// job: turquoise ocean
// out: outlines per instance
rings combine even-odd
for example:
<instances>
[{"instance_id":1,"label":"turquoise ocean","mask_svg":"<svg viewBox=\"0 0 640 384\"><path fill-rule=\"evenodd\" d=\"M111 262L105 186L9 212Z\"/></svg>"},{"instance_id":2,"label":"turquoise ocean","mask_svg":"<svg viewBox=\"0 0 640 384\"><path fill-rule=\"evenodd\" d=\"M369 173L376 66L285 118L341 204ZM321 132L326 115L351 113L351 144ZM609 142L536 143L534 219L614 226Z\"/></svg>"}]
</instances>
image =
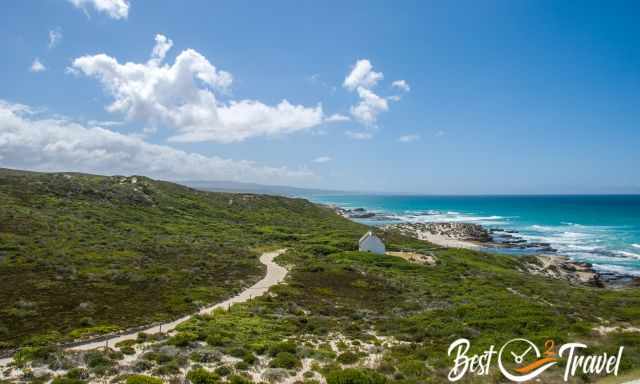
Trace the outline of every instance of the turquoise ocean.
<instances>
[{"instance_id":1,"label":"turquoise ocean","mask_svg":"<svg viewBox=\"0 0 640 384\"><path fill-rule=\"evenodd\" d=\"M369 219L357 219L365 224L376 225L405 222L463 222L480 224L489 229L493 228L517 231L517 236L528 241L549 243L559 254L568 256L575 260L589 262L599 271L636 276L640 276L640 195L520 196L418 196L398 195L333 194L303 196L315 202L334 205L345 208L363 208L380 216ZM531 252L511 249L493 249L497 252L516 253Z\"/></svg>"}]
</instances>

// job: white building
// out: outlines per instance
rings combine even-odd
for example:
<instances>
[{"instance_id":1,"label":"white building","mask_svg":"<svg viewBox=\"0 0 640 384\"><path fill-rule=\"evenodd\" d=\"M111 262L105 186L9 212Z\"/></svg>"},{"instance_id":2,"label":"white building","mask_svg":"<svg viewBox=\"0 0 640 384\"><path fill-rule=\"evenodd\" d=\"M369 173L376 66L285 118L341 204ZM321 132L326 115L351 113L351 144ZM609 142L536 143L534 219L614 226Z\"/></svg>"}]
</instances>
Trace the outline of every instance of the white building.
<instances>
[{"instance_id":1,"label":"white building","mask_svg":"<svg viewBox=\"0 0 640 384\"><path fill-rule=\"evenodd\" d=\"M359 243L359 251L364 252L369 252L377 254L385 254L385 246L381 239L379 238L370 231L364 235L360 238Z\"/></svg>"}]
</instances>

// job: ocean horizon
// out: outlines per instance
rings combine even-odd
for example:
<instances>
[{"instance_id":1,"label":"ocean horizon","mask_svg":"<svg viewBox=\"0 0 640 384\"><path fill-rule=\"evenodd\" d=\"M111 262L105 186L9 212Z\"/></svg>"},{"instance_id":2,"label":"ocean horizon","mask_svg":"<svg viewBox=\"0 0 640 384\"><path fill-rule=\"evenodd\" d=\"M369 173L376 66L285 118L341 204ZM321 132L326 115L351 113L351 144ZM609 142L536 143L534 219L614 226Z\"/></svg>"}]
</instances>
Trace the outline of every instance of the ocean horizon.
<instances>
[{"instance_id":1,"label":"ocean horizon","mask_svg":"<svg viewBox=\"0 0 640 384\"><path fill-rule=\"evenodd\" d=\"M634 276L640 276L640 195L621 194L593 195L432 195L397 194L312 194L304 197L318 203L335 205L347 209L363 208L377 214L373 218L354 219L365 224L377 226L394 223L429 222L461 222L479 224L488 229L502 229L516 232L515 236L530 242L547 243L556 250L555 254L567 256L574 260L591 263L597 271ZM486 248L490 251L511 254L530 254L537 251L529 249Z\"/></svg>"}]
</instances>

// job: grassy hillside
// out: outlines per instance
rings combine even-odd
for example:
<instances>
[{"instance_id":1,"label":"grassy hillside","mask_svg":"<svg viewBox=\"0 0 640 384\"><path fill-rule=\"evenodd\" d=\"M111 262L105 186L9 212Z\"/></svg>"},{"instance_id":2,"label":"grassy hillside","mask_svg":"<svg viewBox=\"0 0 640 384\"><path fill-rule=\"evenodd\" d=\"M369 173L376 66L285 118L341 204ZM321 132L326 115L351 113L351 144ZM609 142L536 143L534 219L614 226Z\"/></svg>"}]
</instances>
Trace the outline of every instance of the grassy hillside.
<instances>
[{"instance_id":1,"label":"grassy hillside","mask_svg":"<svg viewBox=\"0 0 640 384\"><path fill-rule=\"evenodd\" d=\"M303 200L264 196L201 192L173 184L140 177L106 177L76 174L47 174L0 170L0 346L5 348L30 342L73 338L92 333L99 333L165 319L194 311L199 305L220 300L258 280L265 273L257 258L257 249L273 244L336 231L345 231L356 236L362 232L358 225L337 219L333 213Z\"/></svg>"},{"instance_id":2,"label":"grassy hillside","mask_svg":"<svg viewBox=\"0 0 640 384\"><path fill-rule=\"evenodd\" d=\"M612 332L602 335L594 329L600 326L640 327L640 289L632 288L612 290L571 284L522 272L526 258L441 248L394 233L381 233L390 250L411 250L435 257L435 265L412 263L397 257L355 253L356 242L365 228L301 199L199 192L167 183L130 178L12 173L7 171L0 177L1 301L5 342L19 342L46 331L59 331L57 338L94 330L82 320L89 316L94 324L122 327L194 310L199 302L214 301L257 279L262 272L255 260L258 248L286 247L290 250L276 260L291 269L284 285L277 286L267 295L209 316L200 316L180 326L178 335L141 336L137 343L125 343L107 352L71 353L49 348L31 348L21 354L18 366L82 367L58 381L79 383L107 379L117 382L152 382L146 375L177 383L186 377L193 383L280 381L338 384L354 383L446 383L451 363L446 350L452 341L463 336L471 340L474 353L517 337L526 337L541 346L550 337L558 344L577 340L591 346L585 353L615 352L620 345L626 346L621 367L624 373L640 367L640 332ZM488 377L460 381L467 383L505 382L494 365ZM539 379L543 383L561 383L562 368L552 368ZM598 377L578 375L572 382L591 383ZM24 380L39 381L25 373ZM87 301L90 309L78 310ZM54 369L52 376L65 374Z\"/></svg>"}]
</instances>

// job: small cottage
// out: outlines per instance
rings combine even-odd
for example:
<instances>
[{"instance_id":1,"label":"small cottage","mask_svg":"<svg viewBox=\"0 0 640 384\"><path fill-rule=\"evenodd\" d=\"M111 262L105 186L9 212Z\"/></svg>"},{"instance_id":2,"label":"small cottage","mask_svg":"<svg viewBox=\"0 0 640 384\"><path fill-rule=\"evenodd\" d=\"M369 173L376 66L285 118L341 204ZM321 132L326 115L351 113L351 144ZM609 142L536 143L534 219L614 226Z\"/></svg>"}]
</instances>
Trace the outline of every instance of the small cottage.
<instances>
[{"instance_id":1,"label":"small cottage","mask_svg":"<svg viewBox=\"0 0 640 384\"><path fill-rule=\"evenodd\" d=\"M369 252L377 254L385 254L385 246L381 239L374 234L370 230L360 238L359 243L359 251L364 252Z\"/></svg>"}]
</instances>

